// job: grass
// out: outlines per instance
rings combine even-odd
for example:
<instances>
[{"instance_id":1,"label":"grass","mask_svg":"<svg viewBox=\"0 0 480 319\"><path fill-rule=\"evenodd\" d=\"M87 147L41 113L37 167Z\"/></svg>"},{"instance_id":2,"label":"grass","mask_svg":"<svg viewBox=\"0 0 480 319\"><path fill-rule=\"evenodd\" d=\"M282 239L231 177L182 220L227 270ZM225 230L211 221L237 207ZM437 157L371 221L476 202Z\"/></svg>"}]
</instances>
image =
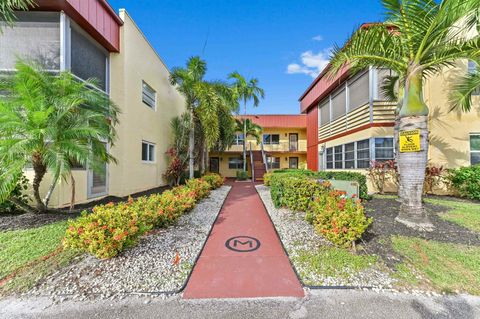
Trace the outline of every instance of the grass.
<instances>
[{"instance_id":1,"label":"grass","mask_svg":"<svg viewBox=\"0 0 480 319\"><path fill-rule=\"evenodd\" d=\"M440 291L449 293L456 292L461 292L480 295L480 247L471 247L455 244L449 244L415 238L399 236L393 236L392 241L393 247L396 252L406 257L404 265L400 265L399 272L399 276L412 284L419 283L417 274L424 278L428 279L430 286Z\"/></svg>"},{"instance_id":2,"label":"grass","mask_svg":"<svg viewBox=\"0 0 480 319\"><path fill-rule=\"evenodd\" d=\"M297 256L293 257L293 260L300 272L301 278L309 277L308 274L320 275L323 277L340 277L345 278L357 272L368 268L377 262L377 257L365 255L357 255L352 253L345 249L333 247L322 247L315 251L307 250L300 250ZM318 284L306 281L305 284Z\"/></svg>"},{"instance_id":3,"label":"grass","mask_svg":"<svg viewBox=\"0 0 480 319\"><path fill-rule=\"evenodd\" d=\"M459 201L442 199L434 199L428 198L424 200L430 204L434 205L443 206L449 208L450 210L444 213L439 214L440 218L457 224L474 231L480 232L480 204L475 204L475 203Z\"/></svg>"},{"instance_id":4,"label":"grass","mask_svg":"<svg viewBox=\"0 0 480 319\"><path fill-rule=\"evenodd\" d=\"M66 265L78 253L71 251L66 251L62 249L61 242L64 236L67 225L66 220L41 227L14 231L0 232L0 293L23 291L31 287L40 279L59 267Z\"/></svg>"}]
</instances>

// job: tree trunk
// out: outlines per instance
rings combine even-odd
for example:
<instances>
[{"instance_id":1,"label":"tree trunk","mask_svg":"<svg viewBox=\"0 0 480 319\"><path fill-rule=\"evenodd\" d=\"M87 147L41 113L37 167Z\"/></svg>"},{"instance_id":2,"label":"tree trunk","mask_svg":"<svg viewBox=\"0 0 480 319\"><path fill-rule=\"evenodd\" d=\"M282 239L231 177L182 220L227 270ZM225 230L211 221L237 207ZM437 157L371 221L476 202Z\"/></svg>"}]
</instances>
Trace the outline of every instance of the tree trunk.
<instances>
[{"instance_id":1,"label":"tree trunk","mask_svg":"<svg viewBox=\"0 0 480 319\"><path fill-rule=\"evenodd\" d=\"M203 141L201 146L198 148L200 148L199 163L199 167L200 175L204 175L205 169L205 149L204 144L205 146L205 141Z\"/></svg>"},{"instance_id":2,"label":"tree trunk","mask_svg":"<svg viewBox=\"0 0 480 319\"><path fill-rule=\"evenodd\" d=\"M431 231L435 228L429 219L423 206L422 198L425 175L425 170L428 158L428 109L423 100L423 92L422 88L423 84L422 74L412 74L407 81L405 89L405 96L400 114L399 129L399 134L403 131L419 130L420 134L420 151L414 152L399 152L398 157L398 167L400 175L400 186L401 192L399 193L401 202L400 213L395 220L417 230L427 231Z\"/></svg>"},{"instance_id":3,"label":"tree trunk","mask_svg":"<svg viewBox=\"0 0 480 319\"><path fill-rule=\"evenodd\" d=\"M37 212L42 213L46 212L46 208L41 198L39 188L40 190L40 185L46 173L46 167L43 163L41 156L38 154L34 154L32 157L32 164L34 172L35 173L32 185L34 198L36 203L35 205Z\"/></svg>"},{"instance_id":4,"label":"tree trunk","mask_svg":"<svg viewBox=\"0 0 480 319\"><path fill-rule=\"evenodd\" d=\"M244 120L244 124L243 141L244 139L243 146L243 170L246 171L246 141L247 143L246 134L246 128L247 130L246 121L246 101L244 101L244 110L245 116Z\"/></svg>"},{"instance_id":5,"label":"tree trunk","mask_svg":"<svg viewBox=\"0 0 480 319\"><path fill-rule=\"evenodd\" d=\"M400 123L399 108L397 108L397 110L395 114L394 135L394 140L395 160L397 164L397 169L398 170L399 155L400 151L399 144L399 133ZM398 186L397 184L398 189L397 193L399 198L398 201L403 197L402 193L402 189L401 176L399 172L398 171L397 172L398 176L394 176L394 178L398 178L397 183L398 181Z\"/></svg>"},{"instance_id":6,"label":"tree trunk","mask_svg":"<svg viewBox=\"0 0 480 319\"><path fill-rule=\"evenodd\" d=\"M43 202L47 211L49 203L49 202L56 186L59 178L59 174L57 172L54 176Z\"/></svg>"},{"instance_id":7,"label":"tree trunk","mask_svg":"<svg viewBox=\"0 0 480 319\"><path fill-rule=\"evenodd\" d=\"M195 125L194 120L194 111L192 107L190 110L190 122L189 143L188 153L189 157L189 178L192 179L194 178L194 148L195 140L194 129Z\"/></svg>"},{"instance_id":8,"label":"tree trunk","mask_svg":"<svg viewBox=\"0 0 480 319\"><path fill-rule=\"evenodd\" d=\"M72 173L70 173L71 185L71 198L69 211L71 214L73 210L75 205L76 187L76 182Z\"/></svg>"},{"instance_id":9,"label":"tree trunk","mask_svg":"<svg viewBox=\"0 0 480 319\"><path fill-rule=\"evenodd\" d=\"M25 213L29 213L31 214L38 213L34 209L20 200L16 198L9 198L8 200L14 204L17 208L25 212Z\"/></svg>"},{"instance_id":10,"label":"tree trunk","mask_svg":"<svg viewBox=\"0 0 480 319\"><path fill-rule=\"evenodd\" d=\"M206 145L205 152L206 166L208 171L210 172L209 157L209 147L207 146Z\"/></svg>"}]
</instances>

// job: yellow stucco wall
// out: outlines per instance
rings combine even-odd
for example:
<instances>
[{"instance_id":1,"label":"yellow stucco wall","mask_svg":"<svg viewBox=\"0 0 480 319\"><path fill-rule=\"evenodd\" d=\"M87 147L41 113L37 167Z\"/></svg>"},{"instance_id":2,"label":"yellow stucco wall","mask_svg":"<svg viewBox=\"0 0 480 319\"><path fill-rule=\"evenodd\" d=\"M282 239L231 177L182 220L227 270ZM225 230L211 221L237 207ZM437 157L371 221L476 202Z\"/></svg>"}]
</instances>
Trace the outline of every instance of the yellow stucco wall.
<instances>
[{"instance_id":1,"label":"yellow stucco wall","mask_svg":"<svg viewBox=\"0 0 480 319\"><path fill-rule=\"evenodd\" d=\"M120 108L119 124L116 128L118 134L118 138L114 146L110 148L111 154L118 160L118 164L110 164L108 168L108 195L124 196L167 184L162 177L167 165L167 158L165 154L171 142L172 137L170 127L170 120L184 112L185 108L184 99L168 81L169 71L163 62L134 22L126 12L121 9L120 16L124 23L120 31L120 40L121 46L120 53L110 55L110 97ZM76 182L76 203L82 203L96 198L88 198L88 170L77 170L73 172ZM67 182L61 181L54 192L50 203L50 207L60 207L70 205L71 189ZM142 81L144 81L156 91L156 110L152 109L142 102ZM155 144L155 163L143 163L141 157L142 139ZM41 186L42 197L46 192L52 177L47 175ZM33 180L33 170L27 170L26 175Z\"/></svg>"}]
</instances>

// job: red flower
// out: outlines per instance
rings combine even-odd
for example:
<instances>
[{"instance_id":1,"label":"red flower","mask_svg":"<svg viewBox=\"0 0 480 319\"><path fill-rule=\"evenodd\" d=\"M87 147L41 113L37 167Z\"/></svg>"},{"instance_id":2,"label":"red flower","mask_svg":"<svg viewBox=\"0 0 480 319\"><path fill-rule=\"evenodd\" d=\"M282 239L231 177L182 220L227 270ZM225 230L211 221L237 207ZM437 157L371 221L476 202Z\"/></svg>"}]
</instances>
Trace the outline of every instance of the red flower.
<instances>
[{"instance_id":1,"label":"red flower","mask_svg":"<svg viewBox=\"0 0 480 319\"><path fill-rule=\"evenodd\" d=\"M177 251L175 257L173 261L173 265L178 265L180 262L180 256L178 252Z\"/></svg>"}]
</instances>

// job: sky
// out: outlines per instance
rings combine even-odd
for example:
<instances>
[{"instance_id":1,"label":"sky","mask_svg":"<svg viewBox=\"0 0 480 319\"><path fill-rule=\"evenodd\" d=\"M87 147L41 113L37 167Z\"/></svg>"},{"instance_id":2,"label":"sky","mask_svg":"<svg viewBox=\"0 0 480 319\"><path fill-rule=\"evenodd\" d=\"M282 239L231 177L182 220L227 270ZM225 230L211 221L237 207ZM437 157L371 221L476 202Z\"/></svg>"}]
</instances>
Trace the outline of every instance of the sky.
<instances>
[{"instance_id":1,"label":"sky","mask_svg":"<svg viewBox=\"0 0 480 319\"><path fill-rule=\"evenodd\" d=\"M329 52L335 44L342 45L357 27L366 22L382 21L382 8L379 0L127 0L108 0L114 9L125 8L142 30L168 67L183 66L189 57L198 55L207 61L208 70L206 76L208 80L226 80L229 73L237 71L248 79L253 77L258 78L259 84L265 91L265 98L257 108L248 107L247 112L251 114L299 114L298 99L328 62Z\"/></svg>"}]
</instances>

